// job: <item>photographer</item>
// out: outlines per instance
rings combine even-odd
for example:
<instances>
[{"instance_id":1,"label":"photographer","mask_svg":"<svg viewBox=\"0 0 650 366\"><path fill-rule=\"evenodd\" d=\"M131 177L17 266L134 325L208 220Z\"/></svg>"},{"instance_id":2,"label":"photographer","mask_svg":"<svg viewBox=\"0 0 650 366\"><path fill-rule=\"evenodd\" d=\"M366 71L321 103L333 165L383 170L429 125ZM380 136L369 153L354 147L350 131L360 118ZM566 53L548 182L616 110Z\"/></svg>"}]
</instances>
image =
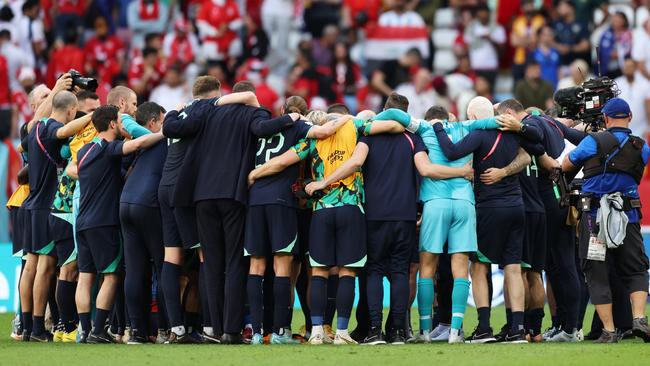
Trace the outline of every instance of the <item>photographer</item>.
<instances>
[{"instance_id":1,"label":"photographer","mask_svg":"<svg viewBox=\"0 0 650 366\"><path fill-rule=\"evenodd\" d=\"M631 134L629 127L632 117L629 105L623 99L613 98L606 103L602 110L607 130L588 135L564 160L562 166L564 172L574 171L583 165L585 181L581 191L580 208L583 212L580 228L579 252L592 302L603 323L603 331L596 343L614 343L618 341L612 315L612 298L608 274L609 268L615 269L630 294L633 317L633 334L650 343L650 330L645 312L645 307L648 294L648 259L645 253L639 223L641 207L638 192L638 186L650 154L650 149L643 139Z\"/></svg>"}]
</instances>

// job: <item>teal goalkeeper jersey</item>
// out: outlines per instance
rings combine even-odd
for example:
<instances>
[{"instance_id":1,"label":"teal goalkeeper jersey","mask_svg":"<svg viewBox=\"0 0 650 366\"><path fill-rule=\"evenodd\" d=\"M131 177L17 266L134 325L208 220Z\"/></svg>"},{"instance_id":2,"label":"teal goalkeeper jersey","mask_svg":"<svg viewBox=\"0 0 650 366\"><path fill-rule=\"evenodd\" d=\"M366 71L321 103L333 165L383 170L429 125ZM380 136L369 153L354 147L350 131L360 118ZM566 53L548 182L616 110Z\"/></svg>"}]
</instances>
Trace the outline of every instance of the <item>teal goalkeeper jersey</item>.
<instances>
[{"instance_id":1,"label":"teal goalkeeper jersey","mask_svg":"<svg viewBox=\"0 0 650 366\"><path fill-rule=\"evenodd\" d=\"M465 200L474 204L475 201L472 183L464 178L454 178L442 180L438 180L424 177L421 184L420 191L420 201L425 202L435 199L450 199ZM473 159L471 154L454 161L449 161L442 151L432 125L426 121L420 121L417 133L422 137L425 144L428 149L428 155L431 162L437 164L453 167L462 167ZM457 143L474 130L481 129L495 129L500 127L494 117L482 120L458 122L443 122L444 128L453 143Z\"/></svg>"}]
</instances>

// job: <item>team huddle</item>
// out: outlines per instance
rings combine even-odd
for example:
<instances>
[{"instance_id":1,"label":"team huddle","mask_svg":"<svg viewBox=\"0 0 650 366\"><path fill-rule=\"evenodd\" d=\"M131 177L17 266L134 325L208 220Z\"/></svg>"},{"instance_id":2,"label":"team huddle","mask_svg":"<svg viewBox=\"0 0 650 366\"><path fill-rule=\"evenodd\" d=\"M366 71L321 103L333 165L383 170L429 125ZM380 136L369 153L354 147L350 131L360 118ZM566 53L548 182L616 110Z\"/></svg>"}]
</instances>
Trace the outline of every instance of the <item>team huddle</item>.
<instances>
[{"instance_id":1,"label":"team huddle","mask_svg":"<svg viewBox=\"0 0 650 366\"><path fill-rule=\"evenodd\" d=\"M137 94L127 87L114 87L101 107L97 95L72 86L70 75L63 75L52 90L40 85L28 97L37 117L21 128L21 147L26 165L18 175L20 186L8 201L15 255L23 258L20 286L20 312L14 322L13 338L36 342L118 343L327 344L483 343L574 342L582 340L582 293L588 292L603 327L594 338L597 343L613 343L623 338L612 293L623 288L630 311L630 333L650 342L650 329L645 312L648 290L648 263L640 233L638 184L650 154L650 148L626 128L632 116L626 102L615 97L602 108L608 130L587 134L584 127L555 119L538 110L526 110L513 98L495 105L481 96L472 100L467 111L468 121L459 121L443 107L432 106L421 121L407 114L409 99L393 92L381 112L363 111L353 117L344 104L334 104L325 111L309 111L305 100L297 96L287 98L278 118L259 105L252 82L237 82L231 94L221 96L219 80L209 76L198 77L192 89L194 100L168 112L152 101L137 105ZM553 177L560 171L573 175L584 165L583 197L592 205L582 210L562 206ZM507 323L496 335L491 323L491 264L503 268ZM479 321L472 334L464 335L463 323L471 287ZM298 295L305 322L304 330L292 331L294 294ZM383 320L384 276L390 282L390 312ZM348 332L358 282L360 295L356 308L357 329ZM411 307L417 298L420 330L411 330ZM541 332L547 298L554 326ZM46 326L46 308L52 319L52 327ZM572 150L566 147L567 140L577 146Z\"/></svg>"}]
</instances>

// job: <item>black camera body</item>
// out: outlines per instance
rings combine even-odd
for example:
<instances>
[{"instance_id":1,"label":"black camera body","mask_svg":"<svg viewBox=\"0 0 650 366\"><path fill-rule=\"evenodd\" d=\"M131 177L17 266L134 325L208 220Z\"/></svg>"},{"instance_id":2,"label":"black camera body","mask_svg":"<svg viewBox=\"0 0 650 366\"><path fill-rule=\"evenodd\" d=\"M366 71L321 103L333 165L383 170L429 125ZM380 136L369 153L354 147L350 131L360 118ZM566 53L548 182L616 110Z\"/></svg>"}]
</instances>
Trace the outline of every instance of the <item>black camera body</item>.
<instances>
[{"instance_id":1,"label":"black camera body","mask_svg":"<svg viewBox=\"0 0 650 366\"><path fill-rule=\"evenodd\" d=\"M554 100L558 107L558 117L567 118L585 123L593 131L605 129L604 119L602 115L602 109L606 102L615 97L620 93L616 84L613 80L607 77L599 77L585 81L582 85L558 90L554 96Z\"/></svg>"},{"instance_id":2,"label":"black camera body","mask_svg":"<svg viewBox=\"0 0 650 366\"><path fill-rule=\"evenodd\" d=\"M82 89L90 91L95 92L98 87L97 79L85 77L80 73L74 69L70 69L67 73L71 76L72 82L71 90L76 86Z\"/></svg>"}]
</instances>

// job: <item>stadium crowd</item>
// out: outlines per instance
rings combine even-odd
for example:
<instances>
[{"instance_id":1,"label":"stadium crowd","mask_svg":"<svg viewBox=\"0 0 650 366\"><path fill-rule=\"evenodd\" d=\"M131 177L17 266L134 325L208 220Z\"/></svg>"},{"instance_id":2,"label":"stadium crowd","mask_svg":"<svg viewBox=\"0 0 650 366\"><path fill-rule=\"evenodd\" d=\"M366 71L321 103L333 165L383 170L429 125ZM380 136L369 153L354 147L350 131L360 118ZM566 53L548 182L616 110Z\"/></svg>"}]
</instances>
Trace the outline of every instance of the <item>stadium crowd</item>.
<instances>
[{"instance_id":1,"label":"stadium crowd","mask_svg":"<svg viewBox=\"0 0 650 366\"><path fill-rule=\"evenodd\" d=\"M648 291L648 262L640 232L640 201L637 188L650 154L644 139L648 129L650 58L645 45L650 33L647 5L598 1L471 1L375 1L201 0L43 1L6 1L0 11L0 138L18 138L25 166L17 175L19 185L8 202L15 255L23 258L20 286L20 311L14 321L13 338L33 342L130 343L370 344L444 341L477 343L576 342L587 339L611 344L632 335L650 343L650 329L645 313ZM605 131L589 135L580 121L559 118L552 99L556 89L579 85L590 76L589 68L615 79L622 97L609 100L601 110ZM492 263L504 270L507 323L496 335L491 328ZM581 209L561 205L556 176L560 170L571 176L582 167ZM479 324L470 336L462 331L471 280ZM294 293L298 295L305 322L304 330L292 332ZM390 314L383 324L383 277L390 281ZM582 331L588 301L597 307L589 335ZM360 297L356 307L357 329L348 332L358 279ZM417 298L420 330L412 331L410 308ZM549 303L552 327L543 332L544 304Z\"/></svg>"}]
</instances>

